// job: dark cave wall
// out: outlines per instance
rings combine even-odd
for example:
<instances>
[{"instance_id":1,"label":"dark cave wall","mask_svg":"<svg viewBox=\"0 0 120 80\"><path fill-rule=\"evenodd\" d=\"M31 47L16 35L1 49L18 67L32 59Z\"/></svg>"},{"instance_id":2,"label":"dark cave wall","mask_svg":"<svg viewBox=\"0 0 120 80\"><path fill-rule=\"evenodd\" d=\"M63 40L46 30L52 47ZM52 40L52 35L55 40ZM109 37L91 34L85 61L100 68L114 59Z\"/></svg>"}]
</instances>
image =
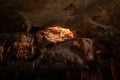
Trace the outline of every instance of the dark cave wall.
<instances>
[{"instance_id":1,"label":"dark cave wall","mask_svg":"<svg viewBox=\"0 0 120 80\"><path fill-rule=\"evenodd\" d=\"M102 1L96 0L23 0L25 1L17 0L10 0L8 1L2 0L0 1L2 5L0 5L0 6L2 10L0 11L5 10L9 11L8 12L12 10L14 11L15 10L20 14L27 17L31 21L32 25L37 26L51 25L56 24L61 24L70 25L68 26L73 25L77 25L82 22L81 21L84 15L89 12L96 10L101 9L105 6L112 2L114 0L100 0ZM9 10L8 8L9 6ZM3 8L5 9L2 9Z\"/></svg>"},{"instance_id":2,"label":"dark cave wall","mask_svg":"<svg viewBox=\"0 0 120 80\"><path fill-rule=\"evenodd\" d=\"M109 78L113 77L117 78L119 75L119 68L120 70L119 61L120 63L119 57L119 53L120 39L119 34L120 36L119 25L119 12L120 5L119 7L120 0L23 0L25 1L17 0L0 0L0 31L1 33L4 29L4 32L8 33L9 31L13 33L14 34L13 32L18 32L25 31L29 27L33 26L44 27L51 25L55 25L57 24L64 25L68 27L74 31L75 30L80 37L88 37L93 39L96 41L95 43L98 48L107 50L108 51L107 56L112 54L112 57L106 58L106 52L103 52L103 54L97 54L99 59L100 60L104 62L100 64L102 66L101 70L99 67L97 76L99 77L103 76L104 80L108 79L107 75L110 75L106 73L108 71L104 72L107 68L113 76L109 77ZM7 65L3 65L4 63L3 61L2 65L5 69L6 67L5 73L8 71L7 75L9 75L13 69L14 74L14 76L18 76L19 74L17 70L20 67L22 70L20 74L24 73L25 70L27 70L26 73L31 74L26 76L34 75L30 71L34 65L32 62L30 63L22 61L17 61L15 62L10 63ZM87 22L85 18L87 16L88 16L96 22L100 23L101 24L110 26L110 29L106 30L97 27L93 28L93 27L97 25L92 25ZM93 80L92 77L95 78L96 75L94 75L89 76L89 71L84 72L80 75L82 75L89 79ZM4 78L7 78L4 74L4 69L2 73L2 66L1 69L1 73ZM30 20L25 24L29 24L30 25L24 26L23 27L25 20ZM92 68L96 68L96 66L92 66ZM111 62L107 65L105 64L109 62ZM36 69L36 71L40 72ZM102 46L102 47L99 46L103 45ZM7 67L11 66L10 67L10 68ZM24 77L24 75L21 76ZM40 76L35 76L38 77ZM20 77L15 77L18 78Z\"/></svg>"}]
</instances>

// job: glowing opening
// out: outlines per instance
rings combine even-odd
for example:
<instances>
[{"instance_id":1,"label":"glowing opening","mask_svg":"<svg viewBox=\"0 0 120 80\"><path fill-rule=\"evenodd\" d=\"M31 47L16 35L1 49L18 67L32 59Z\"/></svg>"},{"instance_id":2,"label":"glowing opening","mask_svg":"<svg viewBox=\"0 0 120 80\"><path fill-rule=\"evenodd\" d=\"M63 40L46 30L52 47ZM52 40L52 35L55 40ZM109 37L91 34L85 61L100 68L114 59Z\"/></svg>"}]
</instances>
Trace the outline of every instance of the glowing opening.
<instances>
[{"instance_id":1,"label":"glowing opening","mask_svg":"<svg viewBox=\"0 0 120 80\"><path fill-rule=\"evenodd\" d=\"M76 34L69 29L67 28L63 28L60 26L56 26L52 27L49 27L43 31L45 38L50 41L55 43L60 42L67 40L76 39Z\"/></svg>"}]
</instances>

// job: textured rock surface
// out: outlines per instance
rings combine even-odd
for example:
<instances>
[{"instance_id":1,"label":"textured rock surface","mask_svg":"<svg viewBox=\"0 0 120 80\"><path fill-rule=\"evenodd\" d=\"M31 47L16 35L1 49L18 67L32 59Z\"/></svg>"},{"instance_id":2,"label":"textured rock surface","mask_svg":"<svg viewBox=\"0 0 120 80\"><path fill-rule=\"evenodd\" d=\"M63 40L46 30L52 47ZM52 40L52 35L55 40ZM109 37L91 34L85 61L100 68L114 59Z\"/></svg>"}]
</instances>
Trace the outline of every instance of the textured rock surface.
<instances>
[{"instance_id":1,"label":"textured rock surface","mask_svg":"<svg viewBox=\"0 0 120 80\"><path fill-rule=\"evenodd\" d=\"M10 17L10 19L8 18L6 18L10 20L6 20L5 23L12 21L14 24L14 20L16 21L16 19L11 19L12 18L17 18L19 21L21 25L21 22L23 22L16 17L12 17L14 16L17 16L16 12L30 19L32 25L37 26L43 26L48 25L61 24L65 24L70 26L68 27L75 25L79 26L79 23L80 25L82 19L87 13L92 12L95 10L99 10L103 8L104 8L105 5L109 5L109 3L112 3L112 0L105 0L107 1L101 0L102 1L94 0L64 0L59 1L61 0L31 0L32 1L26 0L22 1L18 0L8 0L10 1L5 0L1 0L0 3L0 10L2 14L0 16L4 18L3 14L10 14L6 16ZM21 19L23 18L18 17ZM17 24L16 26L18 26Z\"/></svg>"},{"instance_id":2,"label":"textured rock surface","mask_svg":"<svg viewBox=\"0 0 120 80\"><path fill-rule=\"evenodd\" d=\"M88 68L85 66L90 66L86 64L87 62L88 61L93 61L94 59L94 52L90 50L93 50L93 44L91 39L84 38L79 40L80 39L72 39L68 38L67 40L59 42L59 41L55 43L54 42L50 42L45 36L49 35L50 34L40 35L43 37L36 36L36 34L41 34L43 33L38 33L42 30L38 30L38 32L28 33L24 32L20 33L21 32L14 34L16 33L4 33L0 35L0 40L1 44L0 49L0 60L1 65L0 69L2 69L4 75L1 74L0 78L3 79L13 71L14 73L14 74L10 76L14 77L10 79L12 79L21 78L21 74L20 72L26 71L25 74L27 75L31 75L33 72L33 76L36 76L42 74L47 75L45 74L50 74L50 73L62 71L63 72L67 71L67 69L72 68L78 68L78 70L82 69L83 68ZM2 36L6 36L3 40ZM86 44L90 46L86 48ZM42 31L47 31L44 29L43 29ZM91 55L93 59L91 60ZM24 77L27 78L27 76ZM85 42L86 41L88 42ZM7 70L4 70L5 69ZM66 71L63 71L64 70ZM37 75L34 75L35 74Z\"/></svg>"},{"instance_id":3,"label":"textured rock surface","mask_svg":"<svg viewBox=\"0 0 120 80\"><path fill-rule=\"evenodd\" d=\"M47 80L51 80L49 79L58 80L74 80L72 79L79 80L119 80L120 72L120 63L119 65L120 60L119 57L120 57L119 53L120 49L118 46L120 46L120 16L120 10L119 12L120 6L120 0L23 0L25 1L17 0L0 0L0 55L0 60L3 62L0 62L0 78L1 80L5 79L18 80L24 79ZM29 34L35 34L34 28L31 29L31 26L43 28L48 27L52 25L57 25L55 24L65 26L71 29L77 33L80 38L92 38L93 41L94 39L94 46L93 48L95 53L94 55L95 61L90 61L86 62L86 66L84 66L85 68L81 70L77 68L80 65L75 65L75 66L66 62L76 61L80 62L82 58L76 59L79 55L72 55L75 58L71 57L71 55L71 54L75 52L76 49L72 48L71 51L72 49L73 50L69 56L68 57L68 53L65 51L70 51L70 49L62 48L58 47L60 46L64 47L63 46L70 43L69 47L73 41L61 43L55 45L45 40L40 39L43 38L38 32L34 38L35 39L35 43L29 42L33 44L37 44L39 45L34 45L35 48L32 48L29 44L29 48L27 44L30 40L21 41L18 37L18 33L29 31L31 30L34 33L26 33ZM50 54L50 52L54 52L52 59L57 59L53 56L56 55L61 55L61 59L62 64L60 63L56 63L58 64L51 65L54 61L54 60L50 62L51 64L45 65L44 64L39 66L41 58L42 58L45 52L49 56L48 59L51 59ZM19 59L15 57L18 50L19 50L19 53L23 52L28 53L33 57L34 53L34 49L38 54L35 54L34 58L32 61L30 56L29 58L30 58L29 62L23 61L27 58L20 58L26 55L19 55ZM15 54L11 55L10 49L9 45L12 46L12 47L15 52ZM80 47L82 46L77 44L78 43L82 44L81 43L81 40L73 43ZM13 45L14 42L17 42L16 46L21 46L20 49L17 47L14 48ZM57 52L62 50L61 49L67 54L63 56L63 53L61 53ZM86 47L87 52L91 51L91 48L90 50ZM26 38L33 38L33 36L25 37ZM47 67L55 69L52 71ZM67 63L68 68L63 64ZM45 59L46 61L45 63L49 62L49 60ZM40 44L38 43L42 43L43 40L45 44ZM49 49L51 45L54 48ZM44 59L42 59L42 63L44 63ZM38 53L43 53L42 55L38 55L40 54ZM10 54L6 54L7 52L10 53ZM45 46L47 47L42 47L40 46ZM39 49L38 49L35 47L39 47ZM21 44L25 44L26 45L21 45ZM67 60L64 60L65 57ZM55 66L55 65L59 65L60 66ZM35 37L39 37L39 39L37 38ZM32 54L30 53L28 52L32 52ZM62 66L62 70L60 69ZM8 33L12 32L11 34ZM17 32L17 34L15 33L14 32ZM1 54L4 53L4 55ZM22 48L25 47L27 48Z\"/></svg>"}]
</instances>

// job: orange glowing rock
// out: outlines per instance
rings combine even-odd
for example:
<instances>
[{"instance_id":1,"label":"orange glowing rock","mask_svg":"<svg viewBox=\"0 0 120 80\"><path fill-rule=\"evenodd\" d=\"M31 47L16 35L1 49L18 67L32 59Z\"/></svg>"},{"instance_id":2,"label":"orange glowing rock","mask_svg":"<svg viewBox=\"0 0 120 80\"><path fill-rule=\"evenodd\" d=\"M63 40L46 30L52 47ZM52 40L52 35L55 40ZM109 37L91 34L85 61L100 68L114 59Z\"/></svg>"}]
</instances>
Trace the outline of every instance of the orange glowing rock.
<instances>
[{"instance_id":1,"label":"orange glowing rock","mask_svg":"<svg viewBox=\"0 0 120 80\"><path fill-rule=\"evenodd\" d=\"M43 32L46 39L50 41L55 43L60 42L67 40L76 39L76 34L69 29L60 27L61 26L57 26L53 27L50 27L44 30Z\"/></svg>"}]
</instances>

